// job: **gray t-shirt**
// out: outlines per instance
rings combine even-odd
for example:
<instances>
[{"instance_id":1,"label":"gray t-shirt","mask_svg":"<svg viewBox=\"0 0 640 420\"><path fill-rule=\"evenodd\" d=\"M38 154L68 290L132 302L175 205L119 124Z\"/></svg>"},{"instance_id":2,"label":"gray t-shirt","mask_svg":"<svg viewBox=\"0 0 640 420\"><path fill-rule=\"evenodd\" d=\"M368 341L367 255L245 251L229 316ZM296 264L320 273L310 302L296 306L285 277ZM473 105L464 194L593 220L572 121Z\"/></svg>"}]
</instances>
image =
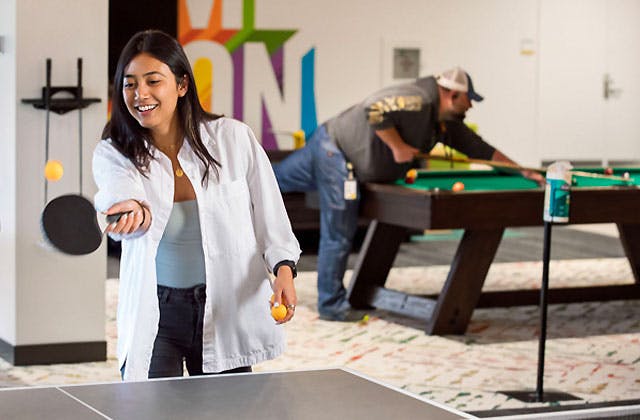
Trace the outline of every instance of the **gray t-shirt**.
<instances>
[{"instance_id":1,"label":"gray t-shirt","mask_svg":"<svg viewBox=\"0 0 640 420\"><path fill-rule=\"evenodd\" d=\"M205 266L197 201L193 200L174 202L167 225L158 246L156 259L157 284L174 288L189 288L206 282Z\"/></svg>"},{"instance_id":2,"label":"gray t-shirt","mask_svg":"<svg viewBox=\"0 0 640 420\"><path fill-rule=\"evenodd\" d=\"M391 149L375 134L376 130L395 127L404 141L408 144L426 153L432 149L437 142L442 142L473 158L490 159L495 149L485 142L460 120L438 122L438 107L439 101L437 85L434 77L425 77L410 83L389 87L381 90L329 120L325 123L329 134L354 166L357 179L363 182L390 182L402 177L411 166L411 162L399 164L394 161Z\"/></svg>"}]
</instances>

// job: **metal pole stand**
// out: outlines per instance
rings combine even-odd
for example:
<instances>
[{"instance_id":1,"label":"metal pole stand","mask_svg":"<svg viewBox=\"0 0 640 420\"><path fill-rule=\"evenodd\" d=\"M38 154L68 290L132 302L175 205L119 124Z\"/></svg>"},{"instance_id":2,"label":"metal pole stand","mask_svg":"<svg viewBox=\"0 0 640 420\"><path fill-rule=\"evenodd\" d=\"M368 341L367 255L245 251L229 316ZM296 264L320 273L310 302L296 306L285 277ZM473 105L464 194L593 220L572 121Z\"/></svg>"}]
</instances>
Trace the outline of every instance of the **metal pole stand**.
<instances>
[{"instance_id":1,"label":"metal pole stand","mask_svg":"<svg viewBox=\"0 0 640 420\"><path fill-rule=\"evenodd\" d=\"M543 254L543 265L542 282L540 290L540 330L538 350L538 359L537 382L535 391L498 391L498 392L523 402L550 402L576 400L581 400L581 398L575 396L564 392L556 391L550 391L544 392L543 387L545 355L545 350L547 326L547 310L548 304L547 300L549 284L549 266L550 256L552 227L553 223L545 220L544 225Z\"/></svg>"}]
</instances>

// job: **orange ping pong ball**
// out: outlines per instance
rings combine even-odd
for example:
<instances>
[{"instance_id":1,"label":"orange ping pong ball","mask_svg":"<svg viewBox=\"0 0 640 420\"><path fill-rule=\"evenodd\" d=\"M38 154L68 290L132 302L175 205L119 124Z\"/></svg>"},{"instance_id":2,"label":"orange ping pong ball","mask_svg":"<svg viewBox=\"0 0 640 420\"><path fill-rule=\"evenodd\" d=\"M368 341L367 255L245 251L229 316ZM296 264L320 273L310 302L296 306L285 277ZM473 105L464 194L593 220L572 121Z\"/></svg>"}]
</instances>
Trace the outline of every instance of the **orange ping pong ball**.
<instances>
[{"instance_id":1,"label":"orange ping pong ball","mask_svg":"<svg viewBox=\"0 0 640 420\"><path fill-rule=\"evenodd\" d=\"M279 321L283 320L286 317L287 313L287 309L285 305L281 304L277 306L273 306L271 309L271 314L274 319L274 320Z\"/></svg>"},{"instance_id":2,"label":"orange ping pong ball","mask_svg":"<svg viewBox=\"0 0 640 420\"><path fill-rule=\"evenodd\" d=\"M46 164L44 169L44 173L45 177L48 181L57 181L62 178L64 171L63 166L60 161L56 160L49 160Z\"/></svg>"},{"instance_id":3,"label":"orange ping pong ball","mask_svg":"<svg viewBox=\"0 0 640 420\"><path fill-rule=\"evenodd\" d=\"M456 192L464 190L465 187L463 183L459 181L457 182L455 182L452 187L452 191Z\"/></svg>"},{"instance_id":4,"label":"orange ping pong ball","mask_svg":"<svg viewBox=\"0 0 640 420\"><path fill-rule=\"evenodd\" d=\"M285 305L281 304L277 307L273 305L275 301L275 296L276 295L272 294L270 300L271 306L272 304L271 310L271 314L274 319L274 320L279 321L285 318L287 314L287 309Z\"/></svg>"}]
</instances>

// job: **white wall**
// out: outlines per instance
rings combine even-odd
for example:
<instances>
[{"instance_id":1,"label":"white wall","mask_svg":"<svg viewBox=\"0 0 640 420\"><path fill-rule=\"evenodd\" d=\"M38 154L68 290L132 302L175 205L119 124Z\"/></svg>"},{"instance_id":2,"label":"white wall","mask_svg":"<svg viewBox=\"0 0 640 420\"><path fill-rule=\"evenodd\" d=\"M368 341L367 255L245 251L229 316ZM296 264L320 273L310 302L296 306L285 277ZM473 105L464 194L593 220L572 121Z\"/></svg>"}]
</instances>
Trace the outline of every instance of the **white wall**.
<instances>
[{"instance_id":1,"label":"white wall","mask_svg":"<svg viewBox=\"0 0 640 420\"><path fill-rule=\"evenodd\" d=\"M567 158L584 160L637 158L640 146L636 146L640 125L633 111L633 101L640 92L640 80L632 71L640 62L640 50L632 48L639 31L635 23L640 16L637 0L518 0L398 0L391 2L384 0L255 0L255 29L298 29L297 33L285 44L285 97L278 98L263 58L256 58L262 46L245 48L249 84L245 88L245 120L258 132L262 126L258 103L263 92L274 105L274 129L289 131L299 128L298 102L300 56L311 47L316 49L316 96L319 123L393 81L389 78L392 47L419 47L422 52L421 75L428 75L458 64L470 71L477 89L487 98L468 113L468 121L477 124L483 137L523 164L538 165L542 160ZM242 1L226 1L224 5L224 28L242 28ZM213 0L190 0L194 26L205 26ZM622 93L606 103L602 97L602 76L611 73ZM223 99L221 112L230 114ZM218 98L225 91L218 86Z\"/></svg>"},{"instance_id":2,"label":"white wall","mask_svg":"<svg viewBox=\"0 0 640 420\"><path fill-rule=\"evenodd\" d=\"M256 58L262 45L246 47L245 54L248 74L245 89L245 121L259 133L261 121L258 104L263 91L270 100L275 130L292 130L299 128L299 58L312 47L316 50L316 101L319 123L386 85L403 81L389 78L393 47L416 47L422 50L421 76L433 74L458 64L469 71L478 90L487 98L468 113L468 121L478 124L480 134L514 158L526 164L540 163L536 143L537 52L539 1L484 0L480 1L458 0L398 0L393 2L364 0L256 0L255 29L298 29L297 33L285 44L285 99L278 97L261 58ZM190 0L192 23L196 28L206 26L212 0ZM242 28L242 2L228 2L224 4L224 27ZM191 59L206 55L206 48L201 44L186 47ZM223 99L214 111L230 114L229 103ZM226 90L217 89L218 97L231 94L229 81ZM534 51L531 55L520 53L524 44Z\"/></svg>"},{"instance_id":3,"label":"white wall","mask_svg":"<svg viewBox=\"0 0 640 420\"><path fill-rule=\"evenodd\" d=\"M16 149L15 134L16 128L15 117L16 89L15 80L16 76L15 63L15 25L16 9L15 0L0 0L0 34L3 50L0 54L0 107L0 337L6 341L15 342L15 296L16 250L15 246L16 238L16 217L15 194L16 164L15 159Z\"/></svg>"},{"instance_id":4,"label":"white wall","mask_svg":"<svg viewBox=\"0 0 640 420\"><path fill-rule=\"evenodd\" d=\"M2 135L0 162L2 174L2 205L0 211L3 227L0 237L2 264L0 282L1 299L0 339L14 345L104 341L104 281L106 277L106 257L105 248L85 257L69 257L41 246L40 215L44 205L43 171L45 155L45 112L19 102L24 98L38 98L45 83L45 60L50 57L53 61L52 86L74 86L77 82L77 56L84 59L83 81L85 97L101 97L102 102L83 110L84 194L91 199L95 191L91 174L91 154L106 120L108 28L108 0L61 0L53 2L42 2L35 0L1 0L3 8L0 21L9 20L3 10L14 11L15 22L13 27L8 27L7 53L0 57L0 80L9 87L0 98ZM50 183L49 199L67 193L78 193L78 111L62 115L50 114L50 157L62 160L66 175L57 183ZM10 100L5 99L5 92L9 92Z\"/></svg>"}]
</instances>

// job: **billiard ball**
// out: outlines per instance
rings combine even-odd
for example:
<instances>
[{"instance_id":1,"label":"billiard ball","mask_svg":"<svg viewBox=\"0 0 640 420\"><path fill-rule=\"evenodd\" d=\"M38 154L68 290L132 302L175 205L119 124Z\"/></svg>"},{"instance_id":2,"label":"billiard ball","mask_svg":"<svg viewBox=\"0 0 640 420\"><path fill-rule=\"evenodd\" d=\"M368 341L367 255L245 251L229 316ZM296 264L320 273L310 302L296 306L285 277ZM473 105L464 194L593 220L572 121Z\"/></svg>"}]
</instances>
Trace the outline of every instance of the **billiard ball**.
<instances>
[{"instance_id":1,"label":"billiard ball","mask_svg":"<svg viewBox=\"0 0 640 420\"><path fill-rule=\"evenodd\" d=\"M457 182L455 182L452 187L452 191L456 192L464 190L465 187L463 183L459 181Z\"/></svg>"},{"instance_id":2,"label":"billiard ball","mask_svg":"<svg viewBox=\"0 0 640 420\"><path fill-rule=\"evenodd\" d=\"M412 169L408 170L405 176L405 183L409 184L413 184L417 178L418 174L417 170L415 169Z\"/></svg>"},{"instance_id":3,"label":"billiard ball","mask_svg":"<svg viewBox=\"0 0 640 420\"><path fill-rule=\"evenodd\" d=\"M613 175L613 169L610 167L608 167L604 169L604 174L607 175Z\"/></svg>"},{"instance_id":4,"label":"billiard ball","mask_svg":"<svg viewBox=\"0 0 640 420\"><path fill-rule=\"evenodd\" d=\"M628 180L629 178L630 180L630 176L629 172L624 172L623 177L623 178Z\"/></svg>"}]
</instances>

